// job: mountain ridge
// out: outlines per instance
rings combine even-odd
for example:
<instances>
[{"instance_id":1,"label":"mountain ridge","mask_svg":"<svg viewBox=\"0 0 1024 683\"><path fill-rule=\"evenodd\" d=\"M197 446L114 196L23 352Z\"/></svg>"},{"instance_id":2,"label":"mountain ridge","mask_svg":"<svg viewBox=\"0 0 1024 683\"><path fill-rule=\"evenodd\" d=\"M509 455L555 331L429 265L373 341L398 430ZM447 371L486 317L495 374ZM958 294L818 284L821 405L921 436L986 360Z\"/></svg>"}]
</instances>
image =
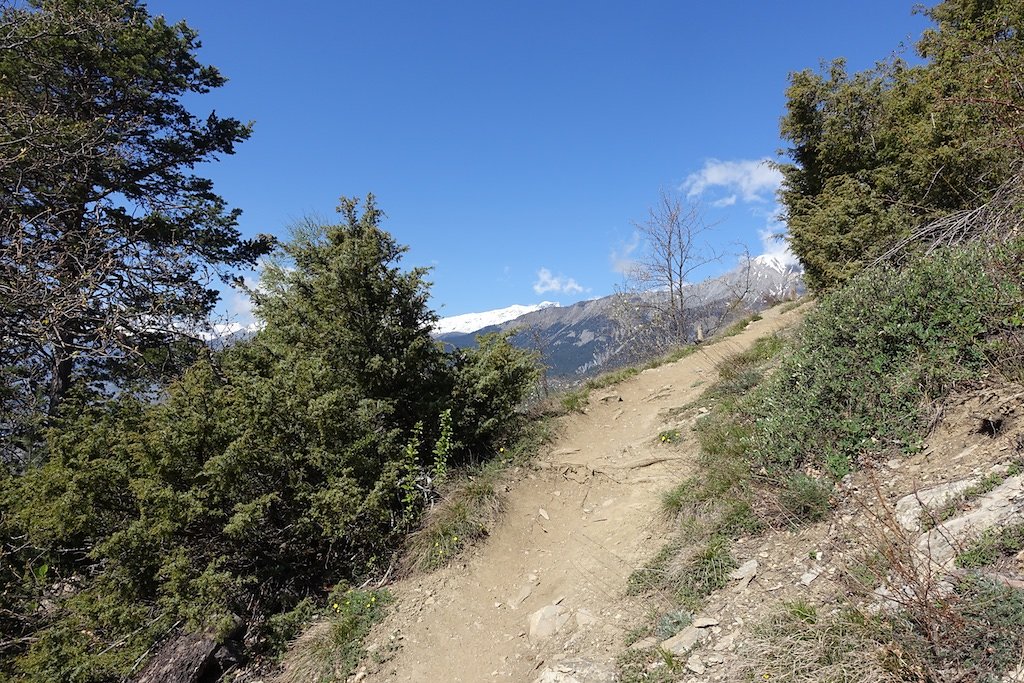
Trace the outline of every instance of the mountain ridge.
<instances>
[{"instance_id":1,"label":"mountain ridge","mask_svg":"<svg viewBox=\"0 0 1024 683\"><path fill-rule=\"evenodd\" d=\"M539 351L553 378L583 376L635 361L644 355L653 355L657 350L645 348L639 336L624 323L631 303L648 305L660 295L659 291L627 294L619 293L562 306L540 307L519 316L471 330L434 333L437 339L454 347L465 348L474 346L478 335L490 333L511 333L514 345ZM755 313L780 300L796 297L804 292L801 268L768 255L751 259L725 274L690 286L689 302L694 325L690 336L695 339L702 333L708 333L735 317L736 312ZM492 312L474 314L483 321ZM493 313L510 310L497 308Z\"/></svg>"}]
</instances>

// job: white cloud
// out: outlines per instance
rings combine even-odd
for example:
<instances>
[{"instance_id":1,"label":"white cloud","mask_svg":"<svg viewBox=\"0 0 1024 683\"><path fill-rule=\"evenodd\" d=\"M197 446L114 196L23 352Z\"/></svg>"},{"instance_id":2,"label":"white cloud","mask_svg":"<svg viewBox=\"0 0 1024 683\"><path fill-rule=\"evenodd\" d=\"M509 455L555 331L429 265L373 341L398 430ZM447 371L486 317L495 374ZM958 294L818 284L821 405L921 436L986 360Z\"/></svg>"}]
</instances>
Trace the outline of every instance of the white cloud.
<instances>
[{"instance_id":1,"label":"white cloud","mask_svg":"<svg viewBox=\"0 0 1024 683\"><path fill-rule=\"evenodd\" d=\"M533 285L533 290L539 295L548 292L558 292L568 294L577 294L586 291L572 278L568 278L561 274L555 276L548 268L541 268L537 274L537 280Z\"/></svg>"},{"instance_id":2,"label":"white cloud","mask_svg":"<svg viewBox=\"0 0 1024 683\"><path fill-rule=\"evenodd\" d=\"M715 205L727 206L733 204L738 198L747 203L771 201L782 180L782 174L770 164L770 159L766 158L751 160L722 161L717 159L708 159L701 170L688 176L680 188L691 198L701 195L710 188L723 188L732 194L716 201Z\"/></svg>"},{"instance_id":3,"label":"white cloud","mask_svg":"<svg viewBox=\"0 0 1024 683\"><path fill-rule=\"evenodd\" d=\"M797 258L790 249L784 230L784 226L780 226L778 230L766 229L759 230L759 236L761 240L763 252L762 256L776 260L780 263L787 266L800 264Z\"/></svg>"},{"instance_id":4,"label":"white cloud","mask_svg":"<svg viewBox=\"0 0 1024 683\"><path fill-rule=\"evenodd\" d=\"M613 271L622 275L626 275L633 271L636 265L636 261L632 256L634 252L638 249L641 239L639 232L634 231L629 242L621 243L612 249L610 255L610 259Z\"/></svg>"},{"instance_id":5,"label":"white cloud","mask_svg":"<svg viewBox=\"0 0 1024 683\"><path fill-rule=\"evenodd\" d=\"M739 202L756 205L749 207L751 214L764 221L763 227L758 230L764 257L776 260L785 265L797 265L798 260L789 248L786 225L779 217L781 209L777 202L776 193L783 179L782 173L772 166L769 158L724 161L714 158L706 160L701 170L688 176L680 188L690 199L710 192L718 196L711 201L712 206L718 208L733 206Z\"/></svg>"},{"instance_id":6,"label":"white cloud","mask_svg":"<svg viewBox=\"0 0 1024 683\"><path fill-rule=\"evenodd\" d=\"M252 326L255 322L253 311L253 303L248 293L242 289L230 286L224 293L224 307L229 322L239 324L245 327ZM258 287L258 277L248 276L243 277L246 287L251 289Z\"/></svg>"}]
</instances>

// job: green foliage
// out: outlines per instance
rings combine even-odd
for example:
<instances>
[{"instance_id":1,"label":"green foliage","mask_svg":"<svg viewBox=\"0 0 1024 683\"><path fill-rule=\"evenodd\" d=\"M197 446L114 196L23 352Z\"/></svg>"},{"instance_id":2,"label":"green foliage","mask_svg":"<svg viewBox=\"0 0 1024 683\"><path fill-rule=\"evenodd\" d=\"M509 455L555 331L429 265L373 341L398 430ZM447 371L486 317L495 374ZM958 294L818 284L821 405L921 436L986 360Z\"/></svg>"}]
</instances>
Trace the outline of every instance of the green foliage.
<instances>
[{"instance_id":1,"label":"green foliage","mask_svg":"<svg viewBox=\"0 0 1024 683\"><path fill-rule=\"evenodd\" d=\"M797 600L791 602L783 603L783 606L791 617L808 624L815 624L818 620L817 608L812 604L804 600Z\"/></svg>"},{"instance_id":2,"label":"green foliage","mask_svg":"<svg viewBox=\"0 0 1024 683\"><path fill-rule=\"evenodd\" d=\"M633 571L627 579L627 595L638 595L661 589L670 582L671 564L682 547L679 543L671 542L661 548L655 556L646 562L644 566Z\"/></svg>"},{"instance_id":3,"label":"green foliage","mask_svg":"<svg viewBox=\"0 0 1024 683\"><path fill-rule=\"evenodd\" d=\"M392 598L388 591L355 589L340 584L328 595L325 619L311 628L292 645L284 670L277 679L287 683L346 680L355 670L366 654L363 643L373 625L384 616Z\"/></svg>"},{"instance_id":4,"label":"green foliage","mask_svg":"<svg viewBox=\"0 0 1024 683\"><path fill-rule=\"evenodd\" d=\"M655 627L654 635L662 640L672 637L693 621L693 616L687 610L677 609L668 612L660 616Z\"/></svg>"},{"instance_id":5,"label":"green foliage","mask_svg":"<svg viewBox=\"0 0 1024 683\"><path fill-rule=\"evenodd\" d=\"M762 315L754 314L743 318L733 323L721 333L721 337L728 337L735 336L741 333L752 323L762 319Z\"/></svg>"},{"instance_id":6,"label":"green foliage","mask_svg":"<svg viewBox=\"0 0 1024 683\"><path fill-rule=\"evenodd\" d=\"M987 530L982 536L969 547L958 554L956 560L958 566L966 568L979 568L992 565L1002 558L1013 557L1024 550L1024 524L1017 524Z\"/></svg>"},{"instance_id":7,"label":"green foliage","mask_svg":"<svg viewBox=\"0 0 1024 683\"><path fill-rule=\"evenodd\" d=\"M1017 476L1024 468L1024 460L1019 459L1012 462L1005 473L992 472L985 476L977 483L967 488L963 492L933 509L922 510L919 521L923 529L928 530L950 519L968 507L971 501L992 491L1010 477Z\"/></svg>"},{"instance_id":8,"label":"green foliage","mask_svg":"<svg viewBox=\"0 0 1024 683\"><path fill-rule=\"evenodd\" d=\"M705 598L715 591L725 587L728 583L729 575L738 565L730 552L729 542L724 537L716 536L709 540L705 546L692 556L676 577L674 596L677 602L693 610L699 610Z\"/></svg>"},{"instance_id":9,"label":"green foliage","mask_svg":"<svg viewBox=\"0 0 1024 683\"><path fill-rule=\"evenodd\" d=\"M510 459L494 460L478 468L471 468L463 472L461 477L451 480L444 488L440 499L426 515L420 528L407 538L402 563L406 571L431 571L444 566L457 557L462 550L487 536L503 510L503 497L499 492L503 487L502 473L508 462L516 462L516 454L510 454ZM516 451L536 453L536 449L547 439L548 433L545 424L540 425L526 430L517 443ZM498 453L502 455L509 452L502 448Z\"/></svg>"},{"instance_id":10,"label":"green foliage","mask_svg":"<svg viewBox=\"0 0 1024 683\"><path fill-rule=\"evenodd\" d=\"M676 562L681 546L669 544L643 567L633 572L629 578L627 585L630 593L637 594L655 591L671 597L675 603L692 612L698 611L703 605L703 601L713 592L727 586L730 572L738 566L730 551L729 541L720 535L709 539L682 563Z\"/></svg>"},{"instance_id":11,"label":"green foliage","mask_svg":"<svg viewBox=\"0 0 1024 683\"><path fill-rule=\"evenodd\" d=\"M803 522L813 522L822 520L826 517L830 509L830 498L832 487L824 481L810 477L802 473L796 473L787 478L780 492L779 499L783 508L793 520Z\"/></svg>"},{"instance_id":12,"label":"green foliage","mask_svg":"<svg viewBox=\"0 0 1024 683\"><path fill-rule=\"evenodd\" d=\"M751 440L759 462L770 470L793 471L812 465L825 468L836 478L878 453L894 449L910 453L920 446L926 403L944 396L956 383L976 376L988 363L992 335L999 331L1006 311L1020 302L1019 244L1003 249L974 249L943 252L915 262L900 271L882 267L862 276L825 299L808 316L795 343L750 407L758 425ZM991 273L1009 268L1011 275L994 279Z\"/></svg>"},{"instance_id":13,"label":"green foliage","mask_svg":"<svg viewBox=\"0 0 1024 683\"><path fill-rule=\"evenodd\" d=\"M271 247L269 239L243 240L237 228L238 210L229 210L208 179L195 175L192 170L229 153L250 135L250 126L232 118L192 114L182 103L226 83L217 69L198 61L198 34L184 23L170 25L134 0L49 0L45 2L4 2L0 7L0 147L6 150L0 172L4 210L0 218L0 279L4 284L0 323L6 334L0 349L0 413L19 417L0 421L0 451L6 460L19 456L24 440L36 448L43 437L32 417L53 415L74 387L125 386L178 372L196 355L195 344L184 343L181 332L201 327L219 296L208 282L219 275L227 279L232 268L250 266Z\"/></svg>"},{"instance_id":14,"label":"green foliage","mask_svg":"<svg viewBox=\"0 0 1024 683\"><path fill-rule=\"evenodd\" d=\"M673 683L679 680L677 670L679 666L676 662L665 657L664 651L659 648L633 650L628 649L617 658L616 663L618 678L622 683Z\"/></svg>"},{"instance_id":15,"label":"green foliage","mask_svg":"<svg viewBox=\"0 0 1024 683\"><path fill-rule=\"evenodd\" d=\"M975 673L979 681L1001 682L1006 672L1020 665L1020 654L1024 646L1024 592L987 579L969 577L957 584L955 589L956 601L964 621L961 629L952 630L951 637L939 650L940 664L937 668L946 668L952 665Z\"/></svg>"},{"instance_id":16,"label":"green foliage","mask_svg":"<svg viewBox=\"0 0 1024 683\"><path fill-rule=\"evenodd\" d=\"M585 387L580 389L567 391L560 398L560 403L562 408L565 413L584 413L586 408L589 395L589 389Z\"/></svg>"},{"instance_id":17,"label":"green foliage","mask_svg":"<svg viewBox=\"0 0 1024 683\"><path fill-rule=\"evenodd\" d=\"M272 615L267 621L267 625L265 629L265 651L271 656L284 654L289 644L305 629L316 614L316 607L310 598L306 598L294 606L291 610Z\"/></svg>"},{"instance_id":18,"label":"green foliage","mask_svg":"<svg viewBox=\"0 0 1024 683\"><path fill-rule=\"evenodd\" d=\"M1020 651L1024 646L1024 591L981 577L967 576L954 585L952 593L936 603L934 609L941 618L941 626L929 633L918 620L900 611L886 616L888 632L885 639L900 642L898 651L890 650L884 662L893 673L905 680L919 680L923 675L928 680L941 680L944 674L955 670L959 679L991 683L1003 681L1007 672L1020 665Z\"/></svg>"},{"instance_id":19,"label":"green foliage","mask_svg":"<svg viewBox=\"0 0 1024 683\"><path fill-rule=\"evenodd\" d=\"M440 419L439 435L433 450L434 459L432 467L432 474L435 486L443 485L448 475L448 462L454 449L451 410L450 408L441 412Z\"/></svg>"},{"instance_id":20,"label":"green foliage","mask_svg":"<svg viewBox=\"0 0 1024 683\"><path fill-rule=\"evenodd\" d=\"M124 395L103 405L84 402L50 430L46 464L0 480L0 537L25 540L6 542L0 553L4 571L0 618L16 644L0 666L0 675L21 672L29 679L98 681L126 677L156 638L176 624L234 639L241 633L266 654L276 654L320 598L322 587L383 573L407 534L419 525L424 509L438 497L437 487L467 462L486 460L516 441L524 421L518 409L537 375L531 354L512 349L505 338L488 338L476 351L447 356L429 336L433 320L422 270L403 271L398 265L404 249L379 227L381 213L370 197L361 213L354 200L342 199L340 225L308 225L278 252L257 295L257 312L266 325L254 338L196 363L154 403ZM349 643L367 620L348 612L337 620L335 641ZM492 499L493 491L484 483L465 487L465 499ZM453 521L448 538L455 544L473 535Z\"/></svg>"},{"instance_id":21,"label":"green foliage","mask_svg":"<svg viewBox=\"0 0 1024 683\"><path fill-rule=\"evenodd\" d=\"M1022 33L1024 14L1017 0L946 0L923 12L937 24L915 46L926 63L912 67L895 57L873 69L849 75L841 58L817 73L807 70L792 74L787 92L787 113L780 126L792 163L779 165L784 177L782 199L792 247L806 268L805 281L815 290L844 283L920 222L984 203L1007 178L1024 151L1020 113L1024 102L1018 79L1024 64Z\"/></svg>"},{"instance_id":22,"label":"green foliage","mask_svg":"<svg viewBox=\"0 0 1024 683\"><path fill-rule=\"evenodd\" d=\"M674 444L680 441L682 437L680 431L677 429L671 429L667 430L664 430L658 434L659 442L667 444Z\"/></svg>"},{"instance_id":23,"label":"green foliage","mask_svg":"<svg viewBox=\"0 0 1024 683\"><path fill-rule=\"evenodd\" d=\"M523 427L523 416L519 409L535 387L540 376L539 359L536 353L514 347L510 342L511 333L481 335L476 348L456 350L454 360L455 380L451 395L451 406L456 421L454 438L467 454L475 454L480 458L490 455L494 443L512 441L510 435L517 435Z\"/></svg>"}]
</instances>

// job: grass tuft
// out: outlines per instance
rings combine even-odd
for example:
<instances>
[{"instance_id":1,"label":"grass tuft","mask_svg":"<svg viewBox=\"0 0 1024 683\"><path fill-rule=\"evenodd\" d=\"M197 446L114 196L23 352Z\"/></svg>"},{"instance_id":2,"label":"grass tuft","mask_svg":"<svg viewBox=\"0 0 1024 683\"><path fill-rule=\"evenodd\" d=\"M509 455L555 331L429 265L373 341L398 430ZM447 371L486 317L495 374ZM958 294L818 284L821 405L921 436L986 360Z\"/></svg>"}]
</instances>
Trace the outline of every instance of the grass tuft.
<instances>
[{"instance_id":1,"label":"grass tuft","mask_svg":"<svg viewBox=\"0 0 1024 683\"><path fill-rule=\"evenodd\" d=\"M284 660L279 674L273 679L274 683L316 683L333 680L346 680L355 670L366 654L363 644L373 625L383 617L392 598L386 590L360 590L341 587L334 589L328 599L326 617L309 628L294 642Z\"/></svg>"},{"instance_id":2,"label":"grass tuft","mask_svg":"<svg viewBox=\"0 0 1024 683\"><path fill-rule=\"evenodd\" d=\"M1024 523L989 529L977 540L957 556L956 561L961 568L980 568L995 565L999 560L1015 556L1024 551Z\"/></svg>"},{"instance_id":3,"label":"grass tuft","mask_svg":"<svg viewBox=\"0 0 1024 683\"><path fill-rule=\"evenodd\" d=\"M501 463L491 462L477 472L452 482L438 504L427 513L420 530L412 534L408 538L402 564L405 571L432 571L446 565L466 547L486 537L502 512L503 500L498 491L502 467Z\"/></svg>"}]
</instances>

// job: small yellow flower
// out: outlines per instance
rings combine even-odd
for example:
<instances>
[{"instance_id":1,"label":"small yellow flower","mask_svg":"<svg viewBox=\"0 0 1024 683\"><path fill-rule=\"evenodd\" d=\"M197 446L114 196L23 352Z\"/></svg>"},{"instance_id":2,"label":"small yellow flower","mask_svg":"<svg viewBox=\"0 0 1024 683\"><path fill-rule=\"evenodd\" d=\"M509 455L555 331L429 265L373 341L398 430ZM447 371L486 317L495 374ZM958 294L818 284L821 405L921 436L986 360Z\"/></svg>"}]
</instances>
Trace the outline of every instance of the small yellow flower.
<instances>
[{"instance_id":1,"label":"small yellow flower","mask_svg":"<svg viewBox=\"0 0 1024 683\"><path fill-rule=\"evenodd\" d=\"M339 610L339 606L338 603L334 603L333 605L333 609L338 610Z\"/></svg>"},{"instance_id":2,"label":"small yellow flower","mask_svg":"<svg viewBox=\"0 0 1024 683\"><path fill-rule=\"evenodd\" d=\"M457 536L453 536L453 541L457 542L459 539L459 537Z\"/></svg>"}]
</instances>

